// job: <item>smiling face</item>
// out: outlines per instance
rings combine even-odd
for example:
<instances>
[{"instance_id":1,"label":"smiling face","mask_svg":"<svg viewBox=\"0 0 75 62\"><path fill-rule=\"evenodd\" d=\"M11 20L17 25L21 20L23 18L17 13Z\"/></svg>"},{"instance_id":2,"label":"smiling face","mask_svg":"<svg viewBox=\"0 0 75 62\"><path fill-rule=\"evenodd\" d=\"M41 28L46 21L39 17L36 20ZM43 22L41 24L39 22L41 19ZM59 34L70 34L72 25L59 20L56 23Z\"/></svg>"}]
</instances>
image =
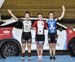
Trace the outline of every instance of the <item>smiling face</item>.
<instances>
[{"instance_id":1,"label":"smiling face","mask_svg":"<svg viewBox=\"0 0 75 62\"><path fill-rule=\"evenodd\" d=\"M30 17L30 15L26 13L25 15L25 19L28 20Z\"/></svg>"},{"instance_id":2,"label":"smiling face","mask_svg":"<svg viewBox=\"0 0 75 62\"><path fill-rule=\"evenodd\" d=\"M38 14L38 20L41 21L42 21L42 14Z\"/></svg>"},{"instance_id":3,"label":"smiling face","mask_svg":"<svg viewBox=\"0 0 75 62\"><path fill-rule=\"evenodd\" d=\"M25 18L27 21L30 17L30 13L26 12L25 14Z\"/></svg>"},{"instance_id":4,"label":"smiling face","mask_svg":"<svg viewBox=\"0 0 75 62\"><path fill-rule=\"evenodd\" d=\"M53 19L54 17L54 12L52 10L49 14L49 19Z\"/></svg>"}]
</instances>

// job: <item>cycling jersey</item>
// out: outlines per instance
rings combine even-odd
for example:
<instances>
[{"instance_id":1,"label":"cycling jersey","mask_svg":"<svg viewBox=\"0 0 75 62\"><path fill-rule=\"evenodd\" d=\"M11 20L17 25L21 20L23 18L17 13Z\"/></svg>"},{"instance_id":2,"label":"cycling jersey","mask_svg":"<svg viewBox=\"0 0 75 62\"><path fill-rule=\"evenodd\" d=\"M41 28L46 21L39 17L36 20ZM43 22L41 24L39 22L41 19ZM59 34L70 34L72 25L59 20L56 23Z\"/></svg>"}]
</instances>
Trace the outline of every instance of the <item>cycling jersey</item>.
<instances>
[{"instance_id":1,"label":"cycling jersey","mask_svg":"<svg viewBox=\"0 0 75 62\"><path fill-rule=\"evenodd\" d=\"M48 19L47 23L48 25L48 32L51 33L55 33L56 31L56 27L57 27L56 23L57 19Z\"/></svg>"}]
</instances>

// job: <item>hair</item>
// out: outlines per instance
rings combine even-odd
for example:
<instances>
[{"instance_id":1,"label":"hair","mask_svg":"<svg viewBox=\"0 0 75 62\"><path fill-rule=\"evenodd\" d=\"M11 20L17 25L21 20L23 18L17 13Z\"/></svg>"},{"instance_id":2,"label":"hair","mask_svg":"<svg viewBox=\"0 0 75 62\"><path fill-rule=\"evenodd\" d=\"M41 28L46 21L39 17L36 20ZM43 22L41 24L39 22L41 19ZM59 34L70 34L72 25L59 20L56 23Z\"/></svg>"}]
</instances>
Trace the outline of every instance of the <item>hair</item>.
<instances>
[{"instance_id":1,"label":"hair","mask_svg":"<svg viewBox=\"0 0 75 62\"><path fill-rule=\"evenodd\" d=\"M29 11L27 11L23 14L27 14L31 15Z\"/></svg>"},{"instance_id":2,"label":"hair","mask_svg":"<svg viewBox=\"0 0 75 62\"><path fill-rule=\"evenodd\" d=\"M49 14L52 13L55 15L54 11L50 11Z\"/></svg>"},{"instance_id":3,"label":"hair","mask_svg":"<svg viewBox=\"0 0 75 62\"><path fill-rule=\"evenodd\" d=\"M38 15L42 15L43 17L43 14L41 13L36 14Z\"/></svg>"}]
</instances>

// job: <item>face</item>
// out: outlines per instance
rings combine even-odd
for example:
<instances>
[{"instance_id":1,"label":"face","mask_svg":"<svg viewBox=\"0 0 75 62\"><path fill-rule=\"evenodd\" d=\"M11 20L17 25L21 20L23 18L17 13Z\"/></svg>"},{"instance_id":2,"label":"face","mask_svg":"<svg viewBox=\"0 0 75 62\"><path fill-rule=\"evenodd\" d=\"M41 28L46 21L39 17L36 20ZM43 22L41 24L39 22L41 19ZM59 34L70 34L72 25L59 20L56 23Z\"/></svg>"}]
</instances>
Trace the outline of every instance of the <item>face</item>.
<instances>
[{"instance_id":1,"label":"face","mask_svg":"<svg viewBox=\"0 0 75 62\"><path fill-rule=\"evenodd\" d=\"M42 15L40 15L42 14L38 15L38 20L41 21L42 21Z\"/></svg>"},{"instance_id":2,"label":"face","mask_svg":"<svg viewBox=\"0 0 75 62\"><path fill-rule=\"evenodd\" d=\"M53 13L49 13L49 18L52 19L54 18L54 14Z\"/></svg>"},{"instance_id":3,"label":"face","mask_svg":"<svg viewBox=\"0 0 75 62\"><path fill-rule=\"evenodd\" d=\"M31 17L30 16L27 12L25 15L25 19L27 20Z\"/></svg>"}]
</instances>

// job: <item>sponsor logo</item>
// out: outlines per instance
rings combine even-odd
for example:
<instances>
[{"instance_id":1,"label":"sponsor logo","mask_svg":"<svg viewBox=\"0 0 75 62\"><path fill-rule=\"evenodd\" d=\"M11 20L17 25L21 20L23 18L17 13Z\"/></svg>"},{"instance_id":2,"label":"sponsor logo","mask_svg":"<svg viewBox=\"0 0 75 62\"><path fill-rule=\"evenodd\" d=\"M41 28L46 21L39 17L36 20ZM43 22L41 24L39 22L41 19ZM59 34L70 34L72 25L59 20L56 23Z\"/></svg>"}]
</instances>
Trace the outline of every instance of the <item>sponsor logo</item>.
<instances>
[{"instance_id":1,"label":"sponsor logo","mask_svg":"<svg viewBox=\"0 0 75 62\"><path fill-rule=\"evenodd\" d=\"M6 30L2 32L5 34L9 34L11 32L8 30Z\"/></svg>"}]
</instances>

